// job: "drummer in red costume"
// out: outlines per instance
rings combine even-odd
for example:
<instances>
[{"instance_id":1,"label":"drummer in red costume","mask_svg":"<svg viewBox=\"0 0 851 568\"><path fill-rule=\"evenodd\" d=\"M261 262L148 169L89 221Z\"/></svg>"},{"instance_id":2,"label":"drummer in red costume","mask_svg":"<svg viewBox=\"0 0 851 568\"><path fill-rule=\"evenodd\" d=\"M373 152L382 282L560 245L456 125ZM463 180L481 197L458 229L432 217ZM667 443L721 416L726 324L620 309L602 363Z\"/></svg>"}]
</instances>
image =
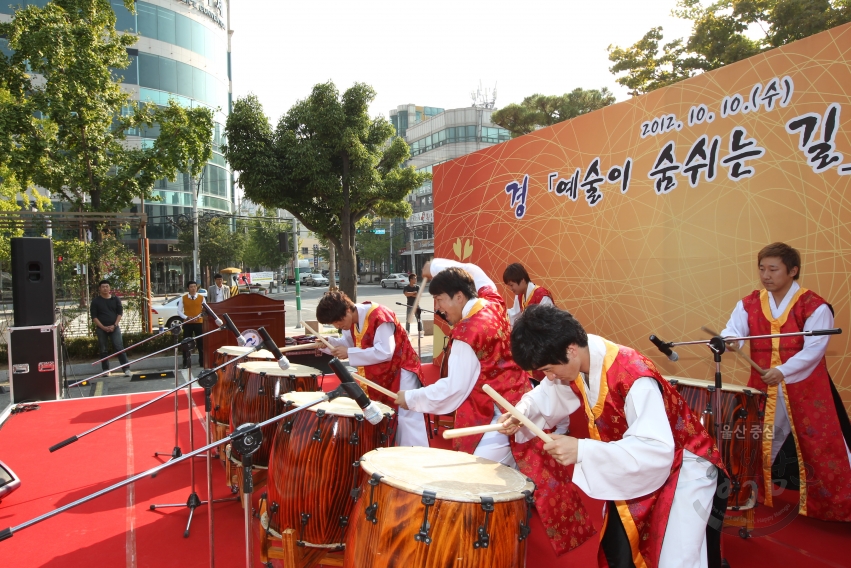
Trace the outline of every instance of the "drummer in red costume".
<instances>
[{"instance_id":1,"label":"drummer in red costume","mask_svg":"<svg viewBox=\"0 0 851 568\"><path fill-rule=\"evenodd\" d=\"M487 383L514 405L531 388L527 374L513 360L510 343L510 329L504 302L492 280L477 266L438 258L423 266L423 276L432 279L428 289L434 298L435 310L444 313L451 327L448 362L445 376L430 386L412 391L400 392L396 402L401 407L431 414L449 414L455 411L455 427L460 428L495 423L501 414L494 402L481 388ZM536 483L536 507L556 553L561 554L581 544L595 533L589 518L574 487L568 483L555 483L564 476L564 469L550 459L543 460L540 441L514 445L504 433L490 432L483 435L461 437L453 440L453 449L473 454L511 466L515 465L515 457L522 462L520 469Z\"/></svg>"},{"instance_id":2,"label":"drummer in red costume","mask_svg":"<svg viewBox=\"0 0 851 568\"><path fill-rule=\"evenodd\" d=\"M503 281L515 295L515 299L513 307L507 311L512 325L519 315L524 311L527 306L538 304L545 305L555 305L551 293L545 288L532 283L529 275L524 266L519 263L511 263L503 272Z\"/></svg>"},{"instance_id":3,"label":"drummer in red costume","mask_svg":"<svg viewBox=\"0 0 851 568\"><path fill-rule=\"evenodd\" d=\"M543 429L563 422L573 411L584 409L591 439L580 439L552 433L553 440L542 448L564 467L576 463L571 481L590 496L607 502L598 560L600 567L703 567L720 565L720 533L707 527L710 509L723 510L726 505L715 501L720 456L711 439L679 393L660 374L651 361L638 352L595 335L589 335L571 314L551 306L531 306L517 319L512 334L512 353L523 368L543 371L548 378L519 401L517 408ZM534 437L509 414L502 415L506 434L516 434L516 442ZM708 538L712 554L707 558Z\"/></svg>"},{"instance_id":4,"label":"drummer in red costume","mask_svg":"<svg viewBox=\"0 0 851 568\"><path fill-rule=\"evenodd\" d=\"M330 353L341 360L348 359L350 364L360 368L366 378L396 392L400 390L417 389L420 385L420 361L407 336L392 310L371 301L355 305L343 291L328 291L318 303L316 314L319 322L332 325L343 332L342 338L328 338L333 347ZM429 447L423 414L399 408L396 446L418 446ZM384 395L373 390L368 393L371 398L395 407L395 401Z\"/></svg>"},{"instance_id":5,"label":"drummer in red costume","mask_svg":"<svg viewBox=\"0 0 851 568\"><path fill-rule=\"evenodd\" d=\"M751 371L748 386L767 392L763 442L763 476L760 493L767 505L772 505L771 467L788 436L795 437L800 485L799 513L818 519L851 522L851 453L848 448L851 429L846 411L827 371L825 355L830 336L796 337L750 340L750 357L767 372L762 376L755 370ZM722 335L728 337L774 334L834 328L833 308L823 298L799 285L801 263L799 251L786 244L777 242L767 246L758 253L758 268L764 289L756 290L738 302Z\"/></svg>"}]
</instances>

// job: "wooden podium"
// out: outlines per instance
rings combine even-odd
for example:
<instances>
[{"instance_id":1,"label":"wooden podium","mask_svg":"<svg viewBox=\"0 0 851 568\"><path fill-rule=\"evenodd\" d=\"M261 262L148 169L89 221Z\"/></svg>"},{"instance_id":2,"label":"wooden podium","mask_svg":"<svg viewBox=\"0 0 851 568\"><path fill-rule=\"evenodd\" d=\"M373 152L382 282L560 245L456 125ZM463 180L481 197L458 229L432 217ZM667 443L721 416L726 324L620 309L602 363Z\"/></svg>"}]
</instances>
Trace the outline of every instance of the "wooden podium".
<instances>
[{"instance_id":1,"label":"wooden podium","mask_svg":"<svg viewBox=\"0 0 851 568\"><path fill-rule=\"evenodd\" d=\"M220 319L226 312L240 331L265 327L274 341L281 347L285 346L285 304L283 300L274 300L260 294L250 294L246 293L234 296L222 302L209 304ZM229 331L223 330L203 338L204 344L204 356L203 367L209 369L214 367L215 353L220 347L237 345L237 341ZM205 316L203 323L203 331L208 332L216 329L216 323Z\"/></svg>"}]
</instances>

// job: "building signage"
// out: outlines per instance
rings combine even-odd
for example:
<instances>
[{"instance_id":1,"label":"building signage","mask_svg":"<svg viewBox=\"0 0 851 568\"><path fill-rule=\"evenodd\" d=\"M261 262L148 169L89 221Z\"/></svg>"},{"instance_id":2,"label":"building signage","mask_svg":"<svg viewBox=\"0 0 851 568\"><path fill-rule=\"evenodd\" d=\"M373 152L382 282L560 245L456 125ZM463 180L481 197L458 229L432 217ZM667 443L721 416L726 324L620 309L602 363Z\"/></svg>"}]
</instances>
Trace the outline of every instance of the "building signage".
<instances>
[{"instance_id":1,"label":"building signage","mask_svg":"<svg viewBox=\"0 0 851 568\"><path fill-rule=\"evenodd\" d=\"M412 214L408 219L408 223L418 224L419 223L434 223L434 215L433 210L426 210L428 211L423 211Z\"/></svg>"},{"instance_id":2,"label":"building signage","mask_svg":"<svg viewBox=\"0 0 851 568\"><path fill-rule=\"evenodd\" d=\"M421 240L414 240L414 251L428 250L432 250L434 247L434 239L425 239Z\"/></svg>"},{"instance_id":3,"label":"building signage","mask_svg":"<svg viewBox=\"0 0 851 568\"><path fill-rule=\"evenodd\" d=\"M213 6L208 7L199 0L176 0L195 9L209 18L217 24L222 29L226 29L226 26L222 19L223 11L223 0L216 0L213 2Z\"/></svg>"}]
</instances>

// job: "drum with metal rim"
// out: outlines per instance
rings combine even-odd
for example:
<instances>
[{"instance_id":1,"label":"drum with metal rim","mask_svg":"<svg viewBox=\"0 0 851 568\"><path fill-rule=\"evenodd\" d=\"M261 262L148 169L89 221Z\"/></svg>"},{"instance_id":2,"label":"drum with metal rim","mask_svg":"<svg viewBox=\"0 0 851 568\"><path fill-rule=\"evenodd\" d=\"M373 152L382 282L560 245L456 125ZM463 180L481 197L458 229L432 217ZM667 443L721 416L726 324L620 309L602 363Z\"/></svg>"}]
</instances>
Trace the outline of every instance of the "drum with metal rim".
<instances>
[{"instance_id":1,"label":"drum with metal rim","mask_svg":"<svg viewBox=\"0 0 851 568\"><path fill-rule=\"evenodd\" d=\"M220 440L229 433L229 423L232 401L237 389L235 379L238 363L229 365L217 371L218 379L211 392L211 399L212 403L211 418L216 428L211 433L213 441ZM272 353L264 349L256 351L249 347L233 346L223 346L216 351L215 358L215 368L249 352L249 355L241 361L247 362L251 361L266 360L270 361L274 359Z\"/></svg>"},{"instance_id":2,"label":"drum with metal rim","mask_svg":"<svg viewBox=\"0 0 851 568\"><path fill-rule=\"evenodd\" d=\"M526 548L535 485L518 471L489 460L461 452L419 447L399 447L373 450L362 457L361 466L369 478L362 486L358 501L352 514L343 565L348 568L366 568L462 566L470 568L521 568L525 566Z\"/></svg>"},{"instance_id":3,"label":"drum with metal rim","mask_svg":"<svg viewBox=\"0 0 851 568\"><path fill-rule=\"evenodd\" d=\"M692 411L698 416L719 449L722 460L730 476L730 488L728 509L745 510L755 507L757 498L757 479L762 476L762 429L766 397L764 392L746 386L727 384L722 385L721 398L720 423L721 440L716 440L716 429L707 422L715 387L714 382L673 376L664 376L684 398Z\"/></svg>"},{"instance_id":4,"label":"drum with metal rim","mask_svg":"<svg viewBox=\"0 0 851 568\"><path fill-rule=\"evenodd\" d=\"M267 515L260 519L265 532L262 537L262 557L267 559L270 539L278 540L287 529L294 529L298 566L305 568L317 564L328 549L342 548L350 514L355 504L352 493L360 487L363 476L358 460L362 455L377 448L392 445L395 438L395 413L390 407L376 402L385 418L378 424L373 425L364 420L363 412L353 399L342 397L307 408L278 423L269 464L267 483ZM305 405L317 399L319 393L291 392L282 396L286 410Z\"/></svg>"}]
</instances>

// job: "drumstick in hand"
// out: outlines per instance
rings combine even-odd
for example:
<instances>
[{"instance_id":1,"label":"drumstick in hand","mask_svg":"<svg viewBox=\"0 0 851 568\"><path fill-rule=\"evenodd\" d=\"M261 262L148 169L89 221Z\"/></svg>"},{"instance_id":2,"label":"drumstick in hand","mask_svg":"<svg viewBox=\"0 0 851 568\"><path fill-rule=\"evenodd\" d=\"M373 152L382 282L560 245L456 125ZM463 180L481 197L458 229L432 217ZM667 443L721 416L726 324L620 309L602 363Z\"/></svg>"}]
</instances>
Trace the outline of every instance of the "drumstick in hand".
<instances>
[{"instance_id":1,"label":"drumstick in hand","mask_svg":"<svg viewBox=\"0 0 851 568\"><path fill-rule=\"evenodd\" d=\"M353 377L378 391L395 400L397 396L397 394L355 373L351 373ZM315 335L330 349L333 347L330 344L306 323L304 323L305 329Z\"/></svg>"},{"instance_id":2,"label":"drumstick in hand","mask_svg":"<svg viewBox=\"0 0 851 568\"><path fill-rule=\"evenodd\" d=\"M409 309L407 315L407 323L408 325L412 324L414 319L414 314L416 313L421 297L426 285L428 282L428 278L423 278L423 280L418 291L413 304Z\"/></svg>"},{"instance_id":3,"label":"drumstick in hand","mask_svg":"<svg viewBox=\"0 0 851 568\"><path fill-rule=\"evenodd\" d=\"M748 363L763 377L767 371L763 369L746 354L741 351L735 343L727 343L729 349ZM719 335L712 330L704 326L700 329L713 337L717 336Z\"/></svg>"},{"instance_id":4,"label":"drumstick in hand","mask_svg":"<svg viewBox=\"0 0 851 568\"><path fill-rule=\"evenodd\" d=\"M538 437L546 443L553 441L552 437L546 433L539 427L530 420L503 397L498 393L489 385L485 384L482 388L494 401Z\"/></svg>"},{"instance_id":5,"label":"drumstick in hand","mask_svg":"<svg viewBox=\"0 0 851 568\"><path fill-rule=\"evenodd\" d=\"M280 348L280 351L283 353L292 351L296 351L308 349L313 349L317 348L322 347L322 343L316 342L315 343L303 344Z\"/></svg>"},{"instance_id":6,"label":"drumstick in hand","mask_svg":"<svg viewBox=\"0 0 851 568\"><path fill-rule=\"evenodd\" d=\"M462 428L447 430L443 431L443 439L452 439L466 436L482 434L499 430L504 426L501 422L496 424L492 424Z\"/></svg>"}]
</instances>

